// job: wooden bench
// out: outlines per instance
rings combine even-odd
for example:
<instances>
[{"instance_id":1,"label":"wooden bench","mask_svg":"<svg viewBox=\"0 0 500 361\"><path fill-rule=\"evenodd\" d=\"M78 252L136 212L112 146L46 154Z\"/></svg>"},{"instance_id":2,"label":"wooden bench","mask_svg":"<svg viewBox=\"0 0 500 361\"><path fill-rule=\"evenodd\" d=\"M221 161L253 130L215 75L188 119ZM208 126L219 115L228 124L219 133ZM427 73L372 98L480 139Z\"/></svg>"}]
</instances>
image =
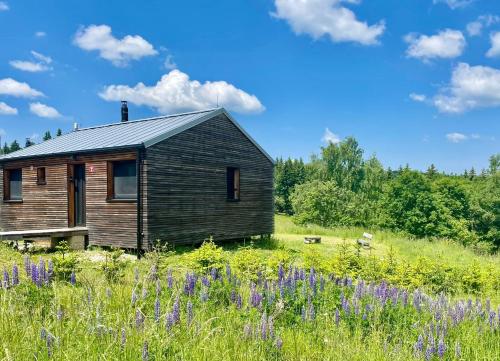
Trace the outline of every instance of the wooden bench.
<instances>
[{"instance_id":1,"label":"wooden bench","mask_svg":"<svg viewBox=\"0 0 500 361\"><path fill-rule=\"evenodd\" d=\"M7 241L17 241L22 240L26 242L33 242L39 240L45 240L50 239L50 246L51 248L55 247L57 241L63 239L67 241L70 247L75 250L80 250L85 248L85 240L88 233L88 228L84 227L74 227L72 228L67 228L47 229L35 230L13 231L4 231L0 232L0 241L6 240Z\"/></svg>"},{"instance_id":2,"label":"wooden bench","mask_svg":"<svg viewBox=\"0 0 500 361\"><path fill-rule=\"evenodd\" d=\"M304 243L306 244L321 243L321 237L305 237L304 239Z\"/></svg>"}]
</instances>

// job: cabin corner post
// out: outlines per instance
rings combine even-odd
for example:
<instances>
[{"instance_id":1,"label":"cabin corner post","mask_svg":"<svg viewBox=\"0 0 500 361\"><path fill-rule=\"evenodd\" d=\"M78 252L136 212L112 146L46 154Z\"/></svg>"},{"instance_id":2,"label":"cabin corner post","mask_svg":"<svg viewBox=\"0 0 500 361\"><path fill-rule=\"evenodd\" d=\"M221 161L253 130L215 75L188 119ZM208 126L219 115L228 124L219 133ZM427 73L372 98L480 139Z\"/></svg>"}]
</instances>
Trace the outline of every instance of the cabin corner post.
<instances>
[{"instance_id":1,"label":"cabin corner post","mask_svg":"<svg viewBox=\"0 0 500 361\"><path fill-rule=\"evenodd\" d=\"M136 171L137 193L137 202L136 200L137 208L137 258L141 260L142 252L143 231L142 208L142 162L144 149L145 148L141 147L137 149L136 166Z\"/></svg>"}]
</instances>

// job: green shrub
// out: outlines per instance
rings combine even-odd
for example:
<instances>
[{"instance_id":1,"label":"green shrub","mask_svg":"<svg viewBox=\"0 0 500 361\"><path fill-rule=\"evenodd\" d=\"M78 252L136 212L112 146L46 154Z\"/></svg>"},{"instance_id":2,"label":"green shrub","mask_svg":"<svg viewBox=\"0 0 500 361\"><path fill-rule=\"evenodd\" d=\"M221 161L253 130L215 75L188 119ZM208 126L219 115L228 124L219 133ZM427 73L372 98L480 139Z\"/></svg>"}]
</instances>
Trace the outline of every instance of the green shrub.
<instances>
[{"instance_id":1,"label":"green shrub","mask_svg":"<svg viewBox=\"0 0 500 361\"><path fill-rule=\"evenodd\" d=\"M117 249L110 252L106 252L105 255L106 258L104 264L101 265L101 269L107 281L111 283L115 283L122 280L124 276L124 272L127 266L127 262L121 259L121 257L124 253L124 250Z\"/></svg>"},{"instance_id":2,"label":"green shrub","mask_svg":"<svg viewBox=\"0 0 500 361\"><path fill-rule=\"evenodd\" d=\"M230 263L233 270L238 277L251 280L256 281L259 273L263 273L266 271L265 264L259 252L255 249L249 247L245 247L238 250L232 258Z\"/></svg>"},{"instance_id":3,"label":"green shrub","mask_svg":"<svg viewBox=\"0 0 500 361\"><path fill-rule=\"evenodd\" d=\"M200 247L187 255L187 260L191 265L195 269L203 273L208 273L214 268L219 270L223 270L227 262L227 258L225 253L222 248L218 247L212 240L204 242Z\"/></svg>"},{"instance_id":4,"label":"green shrub","mask_svg":"<svg viewBox=\"0 0 500 361\"><path fill-rule=\"evenodd\" d=\"M72 273L74 272L76 273L79 269L79 265L80 261L78 256L73 253L69 253L69 244L65 241L61 241L56 247L58 254L53 257L54 267L54 276L59 280L69 281Z\"/></svg>"}]
</instances>

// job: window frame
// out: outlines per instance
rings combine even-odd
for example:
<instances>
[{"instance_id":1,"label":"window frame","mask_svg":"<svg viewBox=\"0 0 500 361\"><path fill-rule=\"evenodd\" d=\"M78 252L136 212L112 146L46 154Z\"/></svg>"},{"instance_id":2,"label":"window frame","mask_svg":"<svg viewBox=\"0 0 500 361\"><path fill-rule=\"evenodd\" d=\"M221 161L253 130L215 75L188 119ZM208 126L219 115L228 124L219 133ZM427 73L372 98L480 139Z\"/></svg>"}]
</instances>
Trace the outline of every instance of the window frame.
<instances>
[{"instance_id":1,"label":"window frame","mask_svg":"<svg viewBox=\"0 0 500 361\"><path fill-rule=\"evenodd\" d=\"M120 163L133 163L136 171L135 177L136 185L137 183L137 175L136 160L126 159L121 160L115 160L107 162L107 199L106 197L107 202L128 203L133 203L137 202L137 185L136 186L136 192L134 196L129 198L116 198L115 189L115 183L114 168L115 164Z\"/></svg>"},{"instance_id":2,"label":"window frame","mask_svg":"<svg viewBox=\"0 0 500 361\"><path fill-rule=\"evenodd\" d=\"M23 183L23 172L22 168L13 168L11 169L3 169L3 201L6 203L23 203L23 191L22 187ZM15 171L19 171L20 175L21 191L20 198L12 198L11 187L11 174Z\"/></svg>"},{"instance_id":3,"label":"window frame","mask_svg":"<svg viewBox=\"0 0 500 361\"><path fill-rule=\"evenodd\" d=\"M237 202L241 201L241 168L233 166L228 166L230 167L226 167L226 200L229 202Z\"/></svg>"},{"instance_id":4,"label":"window frame","mask_svg":"<svg viewBox=\"0 0 500 361\"><path fill-rule=\"evenodd\" d=\"M45 185L47 184L47 180L46 175L47 177L47 172L46 167L37 167L37 185ZM43 174L43 178L42 176Z\"/></svg>"}]
</instances>

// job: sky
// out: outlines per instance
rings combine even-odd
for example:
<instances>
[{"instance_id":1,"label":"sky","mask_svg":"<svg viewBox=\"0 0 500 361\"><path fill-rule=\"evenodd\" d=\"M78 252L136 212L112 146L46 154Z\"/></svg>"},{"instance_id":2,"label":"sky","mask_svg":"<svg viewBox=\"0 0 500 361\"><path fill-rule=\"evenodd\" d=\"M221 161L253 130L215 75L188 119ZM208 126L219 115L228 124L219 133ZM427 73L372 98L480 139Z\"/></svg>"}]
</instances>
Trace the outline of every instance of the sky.
<instances>
[{"instance_id":1,"label":"sky","mask_svg":"<svg viewBox=\"0 0 500 361\"><path fill-rule=\"evenodd\" d=\"M335 143L354 135L367 156L376 155L387 168L405 165L424 170L432 163L441 171L460 172L471 167L478 169L487 167L489 157L500 150L500 2L488 0L262 0L104 1L0 0L0 134L4 142L16 139L23 145L27 136L38 143L46 130L70 132L75 121L82 127L115 122L120 118L120 100L128 100L131 119L224 106L273 157L308 158L330 142Z\"/></svg>"}]
</instances>

